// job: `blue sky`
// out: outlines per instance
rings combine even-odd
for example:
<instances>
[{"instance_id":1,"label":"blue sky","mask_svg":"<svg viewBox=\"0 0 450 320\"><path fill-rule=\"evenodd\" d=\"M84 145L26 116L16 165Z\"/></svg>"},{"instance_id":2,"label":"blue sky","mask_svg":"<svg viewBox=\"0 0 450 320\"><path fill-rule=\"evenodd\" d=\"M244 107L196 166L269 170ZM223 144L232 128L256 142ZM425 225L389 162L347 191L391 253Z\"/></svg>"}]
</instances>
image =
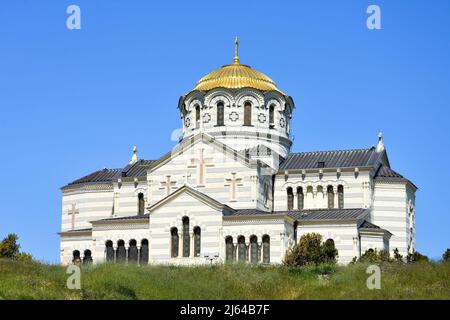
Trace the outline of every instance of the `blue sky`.
<instances>
[{"instance_id":1,"label":"blue sky","mask_svg":"<svg viewBox=\"0 0 450 320\"><path fill-rule=\"evenodd\" d=\"M156 159L175 145L170 138L172 131L181 125L177 105L179 96L189 91L204 74L232 61L234 35L240 35L240 61L268 74L283 91L291 95L296 103L292 127L295 139L293 151L325 150L369 147L376 143L378 130L382 128L392 167L417 185L417 250L433 257L439 257L450 244L448 194L449 168L448 128L450 91L450 1L445 1L245 1L104 1L86 0L58 1L4 0L0 7L0 133L1 148L0 219L0 238L13 231L19 235L22 249L45 261L57 262L59 253L58 235L61 217L61 186L96 169L122 167L130 160L132 145L137 145L142 158ZM381 6L382 30L366 29L366 9L371 3ZM73 3L81 7L81 30L68 30L66 8Z\"/></svg>"}]
</instances>

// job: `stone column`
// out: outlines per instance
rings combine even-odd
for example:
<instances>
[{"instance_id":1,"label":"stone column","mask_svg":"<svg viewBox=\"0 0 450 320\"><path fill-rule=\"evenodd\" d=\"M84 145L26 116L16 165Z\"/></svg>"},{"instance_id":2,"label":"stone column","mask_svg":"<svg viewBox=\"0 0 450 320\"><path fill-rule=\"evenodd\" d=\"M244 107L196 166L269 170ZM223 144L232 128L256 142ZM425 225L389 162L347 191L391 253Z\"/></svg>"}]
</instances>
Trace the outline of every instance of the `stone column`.
<instances>
[{"instance_id":1,"label":"stone column","mask_svg":"<svg viewBox=\"0 0 450 320\"><path fill-rule=\"evenodd\" d=\"M190 232L189 236L190 240L190 257L195 257L195 250L194 252L195 243L194 232Z\"/></svg>"},{"instance_id":2,"label":"stone column","mask_svg":"<svg viewBox=\"0 0 450 320\"><path fill-rule=\"evenodd\" d=\"M262 262L262 254L263 256L262 249L262 241L258 242L257 241L258 247L257 251L258 253L257 262ZM262 239L261 237L260 239Z\"/></svg>"},{"instance_id":3,"label":"stone column","mask_svg":"<svg viewBox=\"0 0 450 320\"><path fill-rule=\"evenodd\" d=\"M238 261L238 242L236 241L237 242L233 242L233 249L232 260L234 261Z\"/></svg>"},{"instance_id":4,"label":"stone column","mask_svg":"<svg viewBox=\"0 0 450 320\"><path fill-rule=\"evenodd\" d=\"M117 244L114 244L113 242L113 262L116 263L117 263L117 248L118 248Z\"/></svg>"},{"instance_id":5,"label":"stone column","mask_svg":"<svg viewBox=\"0 0 450 320\"><path fill-rule=\"evenodd\" d=\"M129 264L128 263L129 253L129 243L126 242L124 248L125 246L125 265Z\"/></svg>"},{"instance_id":6,"label":"stone column","mask_svg":"<svg viewBox=\"0 0 450 320\"><path fill-rule=\"evenodd\" d=\"M137 246L137 265L140 266L141 260L140 262L141 256L141 245L137 243L136 248Z\"/></svg>"},{"instance_id":7,"label":"stone column","mask_svg":"<svg viewBox=\"0 0 450 320\"><path fill-rule=\"evenodd\" d=\"M338 197L337 186L335 189L333 186L334 198L334 208L338 208Z\"/></svg>"}]
</instances>

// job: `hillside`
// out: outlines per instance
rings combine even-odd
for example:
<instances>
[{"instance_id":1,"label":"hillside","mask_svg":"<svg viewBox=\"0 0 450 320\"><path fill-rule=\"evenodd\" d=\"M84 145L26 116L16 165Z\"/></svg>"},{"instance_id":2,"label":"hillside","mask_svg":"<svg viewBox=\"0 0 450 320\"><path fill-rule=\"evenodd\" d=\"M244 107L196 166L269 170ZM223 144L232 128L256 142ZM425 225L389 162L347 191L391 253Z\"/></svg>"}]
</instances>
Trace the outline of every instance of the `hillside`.
<instances>
[{"instance_id":1,"label":"hillside","mask_svg":"<svg viewBox=\"0 0 450 320\"><path fill-rule=\"evenodd\" d=\"M0 260L0 299L450 299L450 263L419 263L412 265L399 265L395 264L383 265L382 270L381 290L368 290L366 286L366 265L359 264L346 266L325 266L296 269L290 269L280 266L222 265L218 266L186 267L154 266L143 267L116 265L105 265L82 267L81 290L70 290L66 288L67 273L64 267L31 262Z\"/></svg>"}]
</instances>

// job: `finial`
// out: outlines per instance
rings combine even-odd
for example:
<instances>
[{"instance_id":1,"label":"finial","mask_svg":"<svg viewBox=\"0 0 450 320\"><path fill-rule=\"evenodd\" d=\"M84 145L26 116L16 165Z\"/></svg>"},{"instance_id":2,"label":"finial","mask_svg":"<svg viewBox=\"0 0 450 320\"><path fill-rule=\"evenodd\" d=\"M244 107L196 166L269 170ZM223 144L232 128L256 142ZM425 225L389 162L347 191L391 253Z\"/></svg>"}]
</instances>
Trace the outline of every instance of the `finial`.
<instances>
[{"instance_id":1,"label":"finial","mask_svg":"<svg viewBox=\"0 0 450 320\"><path fill-rule=\"evenodd\" d=\"M129 163L130 165L136 163L138 161L138 157L137 153L138 151L136 146L134 146L133 149L133 154L130 162Z\"/></svg>"},{"instance_id":2,"label":"finial","mask_svg":"<svg viewBox=\"0 0 450 320\"><path fill-rule=\"evenodd\" d=\"M235 49L234 64L239 64L238 48L239 46L238 36L236 36L235 41Z\"/></svg>"},{"instance_id":3,"label":"finial","mask_svg":"<svg viewBox=\"0 0 450 320\"><path fill-rule=\"evenodd\" d=\"M380 129L378 136L378 143L376 149L377 152L381 152L384 151L385 148L383 142L383 135L381 130Z\"/></svg>"}]
</instances>

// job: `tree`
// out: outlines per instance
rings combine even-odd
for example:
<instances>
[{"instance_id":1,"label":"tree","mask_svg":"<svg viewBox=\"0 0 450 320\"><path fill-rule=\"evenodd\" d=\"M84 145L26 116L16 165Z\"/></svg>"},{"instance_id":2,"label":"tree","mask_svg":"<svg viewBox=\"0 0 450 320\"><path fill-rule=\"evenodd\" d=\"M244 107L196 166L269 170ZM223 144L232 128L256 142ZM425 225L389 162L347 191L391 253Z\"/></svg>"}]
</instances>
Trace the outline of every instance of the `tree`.
<instances>
[{"instance_id":1,"label":"tree","mask_svg":"<svg viewBox=\"0 0 450 320\"><path fill-rule=\"evenodd\" d=\"M447 248L442 257L443 261L446 262L450 262L450 248Z\"/></svg>"},{"instance_id":2,"label":"tree","mask_svg":"<svg viewBox=\"0 0 450 320\"><path fill-rule=\"evenodd\" d=\"M289 250L284 259L284 264L290 266L318 265L324 263L335 263L338 252L334 245L333 241L329 239L324 243L322 243L322 236L319 234L313 233L309 233L302 236L297 244Z\"/></svg>"},{"instance_id":3,"label":"tree","mask_svg":"<svg viewBox=\"0 0 450 320\"><path fill-rule=\"evenodd\" d=\"M361 262L375 263L386 262L392 262L393 260L390 256L389 252L387 250L383 250L377 251L377 249L371 249L371 248L367 250L361 256L358 261Z\"/></svg>"},{"instance_id":4,"label":"tree","mask_svg":"<svg viewBox=\"0 0 450 320\"><path fill-rule=\"evenodd\" d=\"M0 246L0 258L14 258L19 252L20 246L17 242L19 237L15 234L8 234L8 236L1 241Z\"/></svg>"}]
</instances>

